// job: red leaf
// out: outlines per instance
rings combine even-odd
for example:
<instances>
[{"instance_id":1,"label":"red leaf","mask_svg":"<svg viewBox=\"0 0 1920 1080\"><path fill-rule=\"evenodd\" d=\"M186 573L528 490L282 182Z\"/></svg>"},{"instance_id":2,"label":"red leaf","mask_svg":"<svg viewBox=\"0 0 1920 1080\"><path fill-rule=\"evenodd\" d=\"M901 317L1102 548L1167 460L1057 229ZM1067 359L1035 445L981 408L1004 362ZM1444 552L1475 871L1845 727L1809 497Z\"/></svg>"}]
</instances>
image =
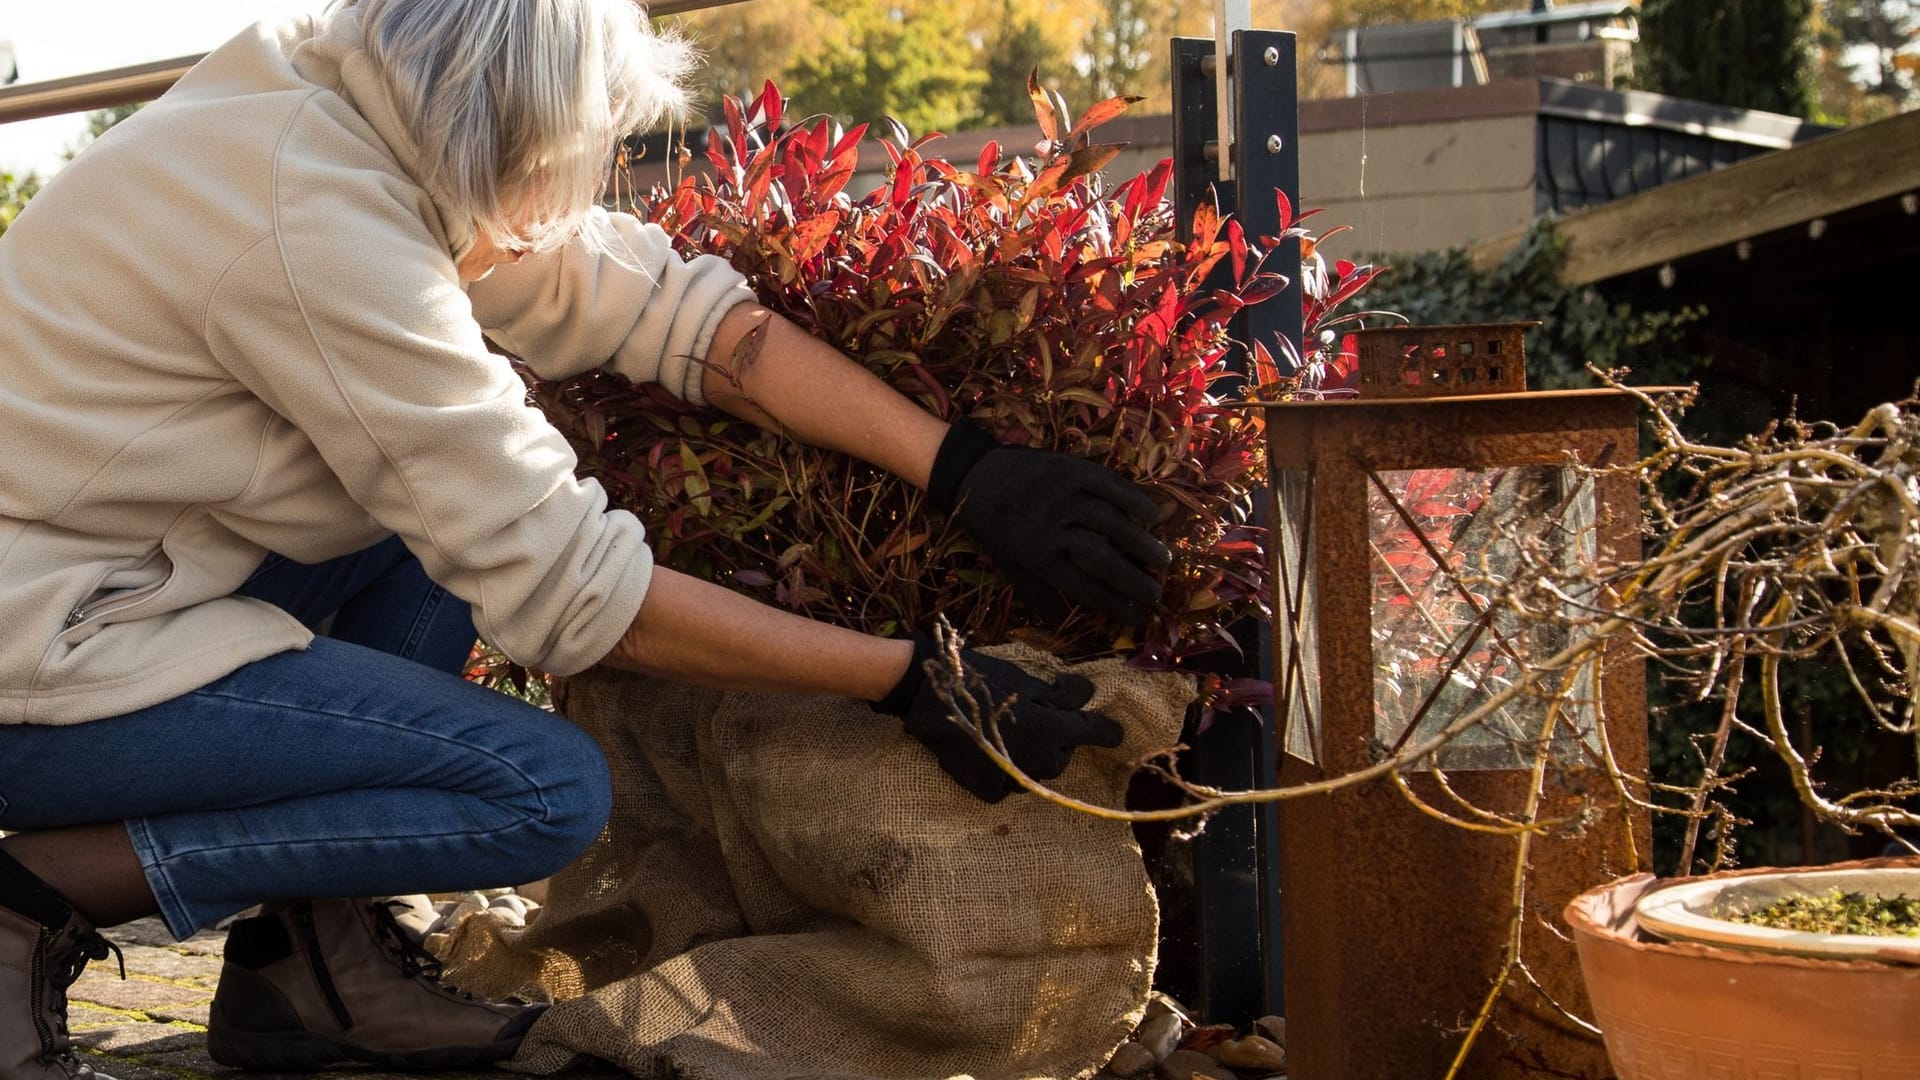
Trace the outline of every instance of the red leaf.
<instances>
[{"instance_id":1,"label":"red leaf","mask_svg":"<svg viewBox=\"0 0 1920 1080\"><path fill-rule=\"evenodd\" d=\"M823 250L844 217L839 210L830 210L796 224L791 235L792 254L795 261L803 262L813 258Z\"/></svg>"},{"instance_id":2,"label":"red leaf","mask_svg":"<svg viewBox=\"0 0 1920 1080\"><path fill-rule=\"evenodd\" d=\"M1148 182L1145 194L1148 206L1157 206L1164 198L1173 173L1173 162L1171 158L1162 158L1148 173Z\"/></svg>"},{"instance_id":3,"label":"red leaf","mask_svg":"<svg viewBox=\"0 0 1920 1080\"><path fill-rule=\"evenodd\" d=\"M1071 143L1074 139L1124 113L1129 106L1144 99L1138 96L1121 96L1104 100L1093 105L1084 113L1067 134L1066 141Z\"/></svg>"},{"instance_id":4,"label":"red leaf","mask_svg":"<svg viewBox=\"0 0 1920 1080\"><path fill-rule=\"evenodd\" d=\"M1071 165L1071 158L1059 158L1047 165L1028 186L1021 199L1022 206L1030 202L1043 200L1050 196L1061 186L1063 178Z\"/></svg>"},{"instance_id":5,"label":"red leaf","mask_svg":"<svg viewBox=\"0 0 1920 1080\"><path fill-rule=\"evenodd\" d=\"M999 160L1000 146L997 140L989 140L982 150L977 161L977 173L982 176L990 176Z\"/></svg>"},{"instance_id":6,"label":"red leaf","mask_svg":"<svg viewBox=\"0 0 1920 1080\"><path fill-rule=\"evenodd\" d=\"M1281 376L1277 365L1273 359L1270 351L1263 342L1255 341L1252 352L1253 356L1254 380L1256 387L1276 382Z\"/></svg>"},{"instance_id":7,"label":"red leaf","mask_svg":"<svg viewBox=\"0 0 1920 1080\"><path fill-rule=\"evenodd\" d=\"M855 148L868 131L869 125L862 123L847 131L832 147L826 157L831 160L836 160L849 150Z\"/></svg>"},{"instance_id":8,"label":"red leaf","mask_svg":"<svg viewBox=\"0 0 1920 1080\"><path fill-rule=\"evenodd\" d=\"M1080 177L1096 171L1108 164L1123 149L1123 144L1103 144L1075 150L1069 157L1067 168L1058 180L1059 187L1064 187ZM1075 222L1069 228L1077 228L1079 223ZM1079 214L1084 218L1084 208Z\"/></svg>"},{"instance_id":9,"label":"red leaf","mask_svg":"<svg viewBox=\"0 0 1920 1080\"><path fill-rule=\"evenodd\" d=\"M1030 72L1027 84L1027 93L1035 108L1036 119L1044 137L1051 143L1059 142L1058 118L1050 99L1045 90L1039 85L1036 68Z\"/></svg>"},{"instance_id":10,"label":"red leaf","mask_svg":"<svg viewBox=\"0 0 1920 1080\"><path fill-rule=\"evenodd\" d=\"M1242 284L1247 267L1247 255L1248 249L1242 227L1237 220L1229 220L1227 227L1227 235L1232 264L1231 268L1236 286Z\"/></svg>"},{"instance_id":11,"label":"red leaf","mask_svg":"<svg viewBox=\"0 0 1920 1080\"><path fill-rule=\"evenodd\" d=\"M1441 497L1456 481L1458 470L1445 468L1415 469L1408 478L1402 497L1403 503L1426 502Z\"/></svg>"},{"instance_id":12,"label":"red leaf","mask_svg":"<svg viewBox=\"0 0 1920 1080\"><path fill-rule=\"evenodd\" d=\"M857 159L851 156L844 158L836 158L833 165L823 172L814 187L815 198L823 201L829 200L841 191L854 174L857 166Z\"/></svg>"},{"instance_id":13,"label":"red leaf","mask_svg":"<svg viewBox=\"0 0 1920 1080\"><path fill-rule=\"evenodd\" d=\"M743 165L746 158L746 122L742 116L739 101L732 97L723 95L722 100L727 127L728 141L733 147L734 164Z\"/></svg>"},{"instance_id":14,"label":"red leaf","mask_svg":"<svg viewBox=\"0 0 1920 1080\"><path fill-rule=\"evenodd\" d=\"M778 131L784 110L784 100L771 79L765 81L760 96L756 101L754 110L755 118L764 125L769 132Z\"/></svg>"},{"instance_id":15,"label":"red leaf","mask_svg":"<svg viewBox=\"0 0 1920 1080\"><path fill-rule=\"evenodd\" d=\"M1194 250L1190 250L1189 257L1195 256L1212 244L1220 226L1220 215L1211 200L1202 200L1194 213L1191 239Z\"/></svg>"},{"instance_id":16,"label":"red leaf","mask_svg":"<svg viewBox=\"0 0 1920 1080\"><path fill-rule=\"evenodd\" d=\"M806 137L806 141L811 157L816 163L823 162L828 158L831 135L829 128L830 120L823 118L815 124Z\"/></svg>"}]
</instances>

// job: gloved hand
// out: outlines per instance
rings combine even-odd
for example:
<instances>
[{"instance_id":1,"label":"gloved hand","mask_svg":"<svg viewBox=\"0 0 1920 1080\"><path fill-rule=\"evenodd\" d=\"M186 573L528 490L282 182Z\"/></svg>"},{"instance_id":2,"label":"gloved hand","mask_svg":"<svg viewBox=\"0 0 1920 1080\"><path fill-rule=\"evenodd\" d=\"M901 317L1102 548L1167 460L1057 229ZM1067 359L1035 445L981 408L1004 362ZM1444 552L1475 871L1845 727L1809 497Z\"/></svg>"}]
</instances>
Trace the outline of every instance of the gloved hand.
<instances>
[{"instance_id":1,"label":"gloved hand","mask_svg":"<svg viewBox=\"0 0 1920 1080\"><path fill-rule=\"evenodd\" d=\"M1059 453L1002 445L964 417L955 420L937 453L928 488L929 500L955 518L1012 582L1023 605L1055 620L1066 615L1063 600L1129 625L1145 621L1160 597L1160 575L1170 563L1170 551L1145 530L1159 516L1152 500L1130 482L1102 464Z\"/></svg>"},{"instance_id":2,"label":"gloved hand","mask_svg":"<svg viewBox=\"0 0 1920 1080\"><path fill-rule=\"evenodd\" d=\"M997 726L1008 757L1026 774L1038 780L1051 780L1063 773L1078 745L1117 747L1125 733L1116 721L1084 709L1093 694L1092 684L1082 676L1064 675L1054 684L1034 677L1011 662L962 649L961 660L984 680L993 707L1016 698ZM979 747L968 730L952 718L925 671L925 664L937 655L932 637L917 633L913 661L899 683L873 708L902 718L905 731L926 746L944 771L961 787L990 805L1023 788Z\"/></svg>"}]
</instances>

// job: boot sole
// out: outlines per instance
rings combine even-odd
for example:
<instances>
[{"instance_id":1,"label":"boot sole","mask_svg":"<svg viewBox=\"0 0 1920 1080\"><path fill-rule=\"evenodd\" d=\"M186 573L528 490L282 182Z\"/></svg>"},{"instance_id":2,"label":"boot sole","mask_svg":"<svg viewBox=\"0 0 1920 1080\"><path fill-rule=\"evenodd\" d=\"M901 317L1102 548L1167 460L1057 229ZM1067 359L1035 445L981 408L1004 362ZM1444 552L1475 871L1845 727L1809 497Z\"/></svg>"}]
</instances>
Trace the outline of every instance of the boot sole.
<instances>
[{"instance_id":1,"label":"boot sole","mask_svg":"<svg viewBox=\"0 0 1920 1080\"><path fill-rule=\"evenodd\" d=\"M434 1047L403 1051L384 1051L361 1046L328 1036L309 1032L257 1032L234 1029L225 1024L217 1008L210 1017L207 1043L209 1055L216 1063L230 1067L262 1072L312 1072L343 1064L377 1065L409 1070L437 1070L490 1064L511 1056L522 1042L519 1037L487 1044Z\"/></svg>"}]
</instances>

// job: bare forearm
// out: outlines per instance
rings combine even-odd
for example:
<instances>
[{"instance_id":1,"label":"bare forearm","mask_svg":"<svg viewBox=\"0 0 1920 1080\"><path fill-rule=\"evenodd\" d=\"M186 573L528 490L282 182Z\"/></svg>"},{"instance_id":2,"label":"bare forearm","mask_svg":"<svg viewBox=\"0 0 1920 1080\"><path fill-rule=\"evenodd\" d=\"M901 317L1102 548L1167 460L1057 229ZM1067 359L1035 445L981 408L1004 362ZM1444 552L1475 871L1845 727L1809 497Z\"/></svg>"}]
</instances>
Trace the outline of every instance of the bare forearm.
<instances>
[{"instance_id":1,"label":"bare forearm","mask_svg":"<svg viewBox=\"0 0 1920 1080\"><path fill-rule=\"evenodd\" d=\"M827 693L878 701L892 689L905 672L912 655L912 642L880 638L814 621L770 607L694 577L657 567L638 615L619 645L601 663L691 684L734 690Z\"/></svg>"},{"instance_id":2,"label":"bare forearm","mask_svg":"<svg viewBox=\"0 0 1920 1080\"><path fill-rule=\"evenodd\" d=\"M767 427L780 427L802 442L856 456L924 489L947 425L827 344L753 303L735 307L723 320L714 337L702 390L713 406ZM766 328L757 355L735 374L738 384L714 368L730 368L737 344L762 321Z\"/></svg>"}]
</instances>

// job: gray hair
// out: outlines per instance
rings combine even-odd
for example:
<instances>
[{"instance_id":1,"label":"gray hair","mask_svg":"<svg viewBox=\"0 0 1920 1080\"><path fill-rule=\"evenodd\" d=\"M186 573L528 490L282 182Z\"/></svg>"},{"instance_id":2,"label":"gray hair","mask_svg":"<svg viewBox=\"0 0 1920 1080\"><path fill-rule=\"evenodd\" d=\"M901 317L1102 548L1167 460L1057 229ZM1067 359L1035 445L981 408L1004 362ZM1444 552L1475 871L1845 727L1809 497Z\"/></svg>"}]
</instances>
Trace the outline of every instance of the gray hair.
<instances>
[{"instance_id":1,"label":"gray hair","mask_svg":"<svg viewBox=\"0 0 1920 1080\"><path fill-rule=\"evenodd\" d=\"M501 246L548 250L579 234L606 181L619 139L686 108L684 83L696 60L690 46L677 35L653 32L635 0L335 0L335 6L358 9L367 50L381 66L398 109L410 120L428 184L469 212L477 231Z\"/></svg>"}]
</instances>

